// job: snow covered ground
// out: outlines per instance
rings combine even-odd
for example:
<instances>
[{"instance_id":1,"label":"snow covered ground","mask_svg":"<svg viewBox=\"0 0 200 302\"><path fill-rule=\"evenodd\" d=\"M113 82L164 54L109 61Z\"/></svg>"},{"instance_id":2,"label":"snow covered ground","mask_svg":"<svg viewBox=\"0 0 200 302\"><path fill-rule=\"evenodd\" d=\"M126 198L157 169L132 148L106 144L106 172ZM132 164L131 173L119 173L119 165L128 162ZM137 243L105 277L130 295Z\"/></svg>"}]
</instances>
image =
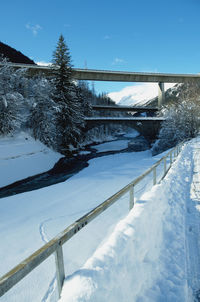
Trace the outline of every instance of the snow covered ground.
<instances>
[{"instance_id":1,"label":"snow covered ground","mask_svg":"<svg viewBox=\"0 0 200 302\"><path fill-rule=\"evenodd\" d=\"M40 173L44 172L52 168L57 161L62 157L59 153L54 152L44 145L39 141L36 141L26 133L21 133L13 137L6 137L0 139L0 169L1 173L0 182L0 187L2 187L24 178Z\"/></svg>"},{"instance_id":2,"label":"snow covered ground","mask_svg":"<svg viewBox=\"0 0 200 302\"><path fill-rule=\"evenodd\" d=\"M128 194L120 200L82 230L68 242L64 246L65 271L67 276L60 301L117 301L140 301L194 301L191 294L200 288L198 271L199 263L198 253L199 249L199 205L200 199L198 187L200 170L199 151L200 142L194 141L186 145L166 177L160 184L155 186L144 194L138 191L136 204L133 210L128 214ZM0 204L0 237L3 244L0 249L0 258L4 260L0 264L0 275L2 275L70 224L95 207L142 173L163 155L152 158L150 151L135 153L125 153L112 155L94 159L89 162L89 166L65 182L41 189L1 199ZM0 299L2 302L19 301L55 301L56 293L54 258L51 257ZM150 177L149 183L153 183Z\"/></svg>"},{"instance_id":3,"label":"snow covered ground","mask_svg":"<svg viewBox=\"0 0 200 302\"><path fill-rule=\"evenodd\" d=\"M61 301L114 301L188 301L187 270L185 242L185 224L186 200L190 188L191 174L191 156L190 147L186 147L180 159L176 162L166 178L161 184L156 186L150 191L144 194L137 202L133 210L123 219L118 223L112 233L103 245L98 248L92 256L79 271L66 279L62 295Z\"/></svg>"}]
</instances>

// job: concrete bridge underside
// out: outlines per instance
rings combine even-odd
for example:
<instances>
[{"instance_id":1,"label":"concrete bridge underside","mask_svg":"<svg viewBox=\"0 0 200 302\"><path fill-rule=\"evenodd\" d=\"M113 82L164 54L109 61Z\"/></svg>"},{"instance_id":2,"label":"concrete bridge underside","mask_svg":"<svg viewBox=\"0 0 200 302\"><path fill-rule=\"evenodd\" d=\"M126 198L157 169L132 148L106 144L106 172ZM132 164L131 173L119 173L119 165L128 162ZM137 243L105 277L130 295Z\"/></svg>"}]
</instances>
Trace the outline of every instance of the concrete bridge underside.
<instances>
[{"instance_id":1,"label":"concrete bridge underside","mask_svg":"<svg viewBox=\"0 0 200 302\"><path fill-rule=\"evenodd\" d=\"M111 118L105 117L94 118L90 117L92 118L87 117L89 118L85 118L86 126L86 131L87 131L95 127L103 125L116 124L124 125L128 127L130 127L136 130L142 135L150 142L156 141L155 140L159 132L161 125L161 123L165 120L162 118Z\"/></svg>"},{"instance_id":2,"label":"concrete bridge underside","mask_svg":"<svg viewBox=\"0 0 200 302\"><path fill-rule=\"evenodd\" d=\"M94 110L100 111L103 110L115 111L128 112L138 112L140 113L145 112L152 113L152 114L157 112L158 110L158 108L139 107L133 106L117 106L99 105L93 105L92 108Z\"/></svg>"}]
</instances>

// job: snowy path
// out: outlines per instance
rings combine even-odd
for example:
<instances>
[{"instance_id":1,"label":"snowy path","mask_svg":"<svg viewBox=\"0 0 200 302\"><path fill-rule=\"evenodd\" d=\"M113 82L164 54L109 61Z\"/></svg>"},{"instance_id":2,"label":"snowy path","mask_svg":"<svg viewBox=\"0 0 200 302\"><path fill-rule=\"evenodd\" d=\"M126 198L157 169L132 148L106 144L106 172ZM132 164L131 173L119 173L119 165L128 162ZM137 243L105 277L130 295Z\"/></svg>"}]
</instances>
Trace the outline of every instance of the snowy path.
<instances>
[{"instance_id":1,"label":"snowy path","mask_svg":"<svg viewBox=\"0 0 200 302\"><path fill-rule=\"evenodd\" d=\"M193 168L193 176L190 193L190 199L188 199L187 207L186 226L186 232L188 255L187 261L188 265L188 284L192 294L196 297L196 301L200 301L200 146L195 144L193 151L193 159L194 163ZM199 140L198 143L199 145Z\"/></svg>"}]
</instances>

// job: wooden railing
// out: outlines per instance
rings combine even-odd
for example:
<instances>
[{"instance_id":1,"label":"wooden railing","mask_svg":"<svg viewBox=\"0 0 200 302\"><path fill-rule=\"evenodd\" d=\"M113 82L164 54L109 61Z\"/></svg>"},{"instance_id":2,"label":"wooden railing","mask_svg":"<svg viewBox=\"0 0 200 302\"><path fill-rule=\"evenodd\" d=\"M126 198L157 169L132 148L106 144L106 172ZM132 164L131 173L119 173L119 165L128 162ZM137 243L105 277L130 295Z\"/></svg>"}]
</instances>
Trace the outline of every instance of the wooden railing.
<instances>
[{"instance_id":1,"label":"wooden railing","mask_svg":"<svg viewBox=\"0 0 200 302\"><path fill-rule=\"evenodd\" d=\"M34 269L47 259L50 255L55 254L55 258L56 272L58 293L60 297L60 295L65 277L64 264L62 245L72 237L94 219L124 195L129 192L129 211L134 207L134 192L135 186L139 183L148 175L153 171L153 180L152 184L154 185L164 178L171 166L173 162L178 155L181 149L182 144L180 144L171 150L163 157L144 173L140 176L135 179L119 191L88 213L73 223L51 240L38 250L23 261L2 277L0 279L0 297L6 293L10 289ZM163 170L160 178L158 180L157 169L163 162ZM169 166L167 166L167 161L169 161Z\"/></svg>"}]
</instances>

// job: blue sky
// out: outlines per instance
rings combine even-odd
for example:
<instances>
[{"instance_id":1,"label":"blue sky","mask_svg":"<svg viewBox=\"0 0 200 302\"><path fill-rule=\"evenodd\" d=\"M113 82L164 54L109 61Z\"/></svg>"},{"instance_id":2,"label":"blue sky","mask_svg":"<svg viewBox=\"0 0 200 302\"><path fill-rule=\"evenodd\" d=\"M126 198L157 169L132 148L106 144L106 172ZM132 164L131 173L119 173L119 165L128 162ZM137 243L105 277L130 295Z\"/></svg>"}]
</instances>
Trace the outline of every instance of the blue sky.
<instances>
[{"instance_id":1,"label":"blue sky","mask_svg":"<svg viewBox=\"0 0 200 302\"><path fill-rule=\"evenodd\" d=\"M200 0L170 0L166 1L150 0L71 0L10 0L1 2L0 37L1 41L19 50L36 62L41 61L50 62L60 34L62 33L70 50L74 67L83 68L87 65L88 68L114 70L180 73L200 73ZM119 83L99 83L95 82L96 91L104 91L108 92L120 89L131 84Z\"/></svg>"}]
</instances>

